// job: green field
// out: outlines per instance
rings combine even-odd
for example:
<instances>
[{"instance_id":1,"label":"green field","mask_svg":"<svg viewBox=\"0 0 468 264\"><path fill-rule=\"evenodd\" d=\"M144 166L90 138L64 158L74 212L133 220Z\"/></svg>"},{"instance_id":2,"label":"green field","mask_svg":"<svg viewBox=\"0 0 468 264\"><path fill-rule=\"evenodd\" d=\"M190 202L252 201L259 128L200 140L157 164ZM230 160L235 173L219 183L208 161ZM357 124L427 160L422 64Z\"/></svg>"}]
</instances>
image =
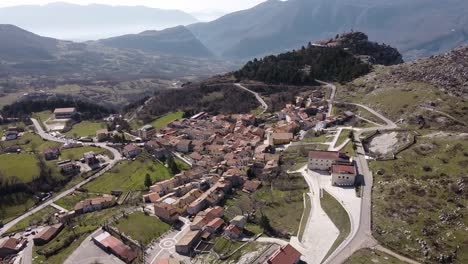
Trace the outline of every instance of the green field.
<instances>
[{"instance_id":1,"label":"green field","mask_svg":"<svg viewBox=\"0 0 468 264\"><path fill-rule=\"evenodd\" d=\"M392 256L382 252L376 250L372 250L367 248L366 249L362 249L356 252L349 258L343 263L346 264L366 264L370 263L381 264L405 264L406 262L401 261L398 259Z\"/></svg>"},{"instance_id":2,"label":"green field","mask_svg":"<svg viewBox=\"0 0 468 264\"><path fill-rule=\"evenodd\" d=\"M75 193L69 195L62 198L54 203L68 210L74 210L74 206L79 202L86 199L98 197L99 195L84 193L75 192Z\"/></svg>"},{"instance_id":3,"label":"green field","mask_svg":"<svg viewBox=\"0 0 468 264\"><path fill-rule=\"evenodd\" d=\"M97 130L104 129L106 128L106 124L103 122L102 122L83 121L79 123L74 125L73 126L71 130L64 134L70 137L80 137L95 136Z\"/></svg>"},{"instance_id":4,"label":"green field","mask_svg":"<svg viewBox=\"0 0 468 264\"><path fill-rule=\"evenodd\" d=\"M78 160L82 158L83 158L84 153L91 152L91 151L95 153L96 154L104 154L109 155L107 150L101 148L88 146L84 146L84 147L65 149L61 151L61 158L64 159Z\"/></svg>"},{"instance_id":5,"label":"green field","mask_svg":"<svg viewBox=\"0 0 468 264\"><path fill-rule=\"evenodd\" d=\"M332 196L328 192L324 191L323 196L320 200L322 209L325 211L331 220L338 229L340 233L332 246L324 258L325 259L340 245L349 234L351 229L351 225L349 217L346 211L340 203Z\"/></svg>"},{"instance_id":6,"label":"green field","mask_svg":"<svg viewBox=\"0 0 468 264\"><path fill-rule=\"evenodd\" d=\"M39 153L48 148L53 147L59 147L63 144L56 142L43 140L41 137L33 133L25 133L24 135L19 138L20 139L10 141L0 142L0 149L12 146L17 145L24 151L32 152L34 151L39 152Z\"/></svg>"},{"instance_id":7,"label":"green field","mask_svg":"<svg viewBox=\"0 0 468 264\"><path fill-rule=\"evenodd\" d=\"M32 114L32 117L36 119L41 122L45 122L46 121L50 118L53 117L53 113L50 111L45 111L41 112L37 112Z\"/></svg>"},{"instance_id":8,"label":"green field","mask_svg":"<svg viewBox=\"0 0 468 264\"><path fill-rule=\"evenodd\" d=\"M312 143L325 143L330 142L333 138L332 136L325 134L319 135L321 134L314 134L316 133L312 130L311 130L309 131L308 131L303 140L303 142Z\"/></svg>"},{"instance_id":9,"label":"green field","mask_svg":"<svg viewBox=\"0 0 468 264\"><path fill-rule=\"evenodd\" d=\"M140 242L144 245L148 245L151 241L158 238L163 234L168 231L171 227L170 225L162 221L158 218L153 216L146 215L142 212L136 212L129 215L125 216L121 218L112 224L120 231L124 233L129 236L133 239Z\"/></svg>"},{"instance_id":10,"label":"green field","mask_svg":"<svg viewBox=\"0 0 468 264\"><path fill-rule=\"evenodd\" d=\"M8 230L10 232L14 232L21 231L30 226L32 226L41 225L47 223L53 216L54 218L54 214L58 212L58 210L51 206L47 206L47 207L38 212L31 215L31 216L27 217L19 222Z\"/></svg>"},{"instance_id":11,"label":"green field","mask_svg":"<svg viewBox=\"0 0 468 264\"><path fill-rule=\"evenodd\" d=\"M452 136L447 135L439 137L418 137L417 144L399 154L396 160L384 161L371 161L370 166L375 179L372 199L373 235L383 245L399 253L423 262L436 262L426 259L416 238L422 238L430 249L429 257L435 257L441 254L449 255L460 245L455 263L468 263L468 244L466 244L466 227L468 223L468 217L466 211L466 192L461 189L460 184L466 181L466 169L468 165L468 137ZM440 220L446 218L445 222Z\"/></svg>"},{"instance_id":12,"label":"green field","mask_svg":"<svg viewBox=\"0 0 468 264\"><path fill-rule=\"evenodd\" d=\"M32 154L2 154L0 157L0 172L4 177L9 178L16 177L20 182L27 183L33 181L34 178L39 176L40 171L36 157Z\"/></svg>"},{"instance_id":13,"label":"green field","mask_svg":"<svg viewBox=\"0 0 468 264\"><path fill-rule=\"evenodd\" d=\"M146 155L141 155L136 161L130 161L126 160L122 161L113 168L111 170L85 186L90 192L101 193L109 193L113 190L119 189L123 191L140 190L147 189L144 185L145 175L148 174L151 176L153 182L157 182L171 178L172 176L166 167L159 162L143 157Z\"/></svg>"},{"instance_id":14,"label":"green field","mask_svg":"<svg viewBox=\"0 0 468 264\"><path fill-rule=\"evenodd\" d=\"M308 192L308 186L301 174L283 174L275 179L273 183L263 182L263 187L251 195L241 192L230 197L226 202L226 208L225 216L229 219L241 214L254 211L261 212L269 219L271 225L276 232L285 233L296 235L298 231L301 219L304 209L303 193ZM259 227L261 213L257 213L253 222L256 226L251 231L255 233Z\"/></svg>"},{"instance_id":15,"label":"green field","mask_svg":"<svg viewBox=\"0 0 468 264\"><path fill-rule=\"evenodd\" d=\"M150 125L154 126L157 130L158 130L165 127L170 123L178 119L180 119L182 118L184 113L182 112L173 112L175 113L170 113L163 116L150 123Z\"/></svg>"}]
</instances>

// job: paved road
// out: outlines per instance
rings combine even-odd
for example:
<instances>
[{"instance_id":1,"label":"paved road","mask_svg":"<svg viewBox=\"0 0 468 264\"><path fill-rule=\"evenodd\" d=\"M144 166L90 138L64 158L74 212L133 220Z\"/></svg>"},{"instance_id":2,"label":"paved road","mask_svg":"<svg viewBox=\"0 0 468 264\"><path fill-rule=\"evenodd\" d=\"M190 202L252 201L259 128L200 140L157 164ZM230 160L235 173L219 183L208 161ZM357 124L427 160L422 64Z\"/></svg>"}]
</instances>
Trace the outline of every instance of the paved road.
<instances>
[{"instance_id":1,"label":"paved road","mask_svg":"<svg viewBox=\"0 0 468 264\"><path fill-rule=\"evenodd\" d=\"M328 101L329 103L328 107L328 111L327 116L331 116L332 114L333 103L334 103L336 92L336 86L330 83L328 83L318 80L314 80L317 81L319 83L328 87L331 88L332 91L330 97Z\"/></svg>"},{"instance_id":2,"label":"paved road","mask_svg":"<svg viewBox=\"0 0 468 264\"><path fill-rule=\"evenodd\" d=\"M102 175L113 167L122 157L119 151L106 145L105 143L87 143L82 145L88 146L93 144L97 146L111 151L114 157L108 165L102 170L92 176L69 189L63 192L32 209L22 215L7 223L5 225L0 231L0 235L2 235L9 229L20 221L50 205L60 199L72 193L75 189L79 188L93 180ZM62 143L66 143L67 139L59 139L52 136L44 132L38 121L35 119L31 119L37 131L37 134L41 136L44 139L48 140Z\"/></svg>"},{"instance_id":3,"label":"paved road","mask_svg":"<svg viewBox=\"0 0 468 264\"><path fill-rule=\"evenodd\" d=\"M373 238L372 233L371 213L372 205L371 199L373 183L373 178L371 170L369 169L367 161L365 157L365 152L359 137L364 133L367 132L391 130L397 128L397 125L392 121L379 113L373 109L361 104L349 103L343 103L346 104L360 106L378 117L387 124L377 127L367 128L356 130L354 134L357 147L357 153L356 161L359 174L363 176L364 180L362 188L361 211L359 226L354 236L349 237L336 249L324 263L342 263L356 251L363 248L370 248L378 246L378 242ZM392 252L394 256L399 256L396 252ZM401 261L406 259L400 256Z\"/></svg>"},{"instance_id":4,"label":"paved road","mask_svg":"<svg viewBox=\"0 0 468 264\"><path fill-rule=\"evenodd\" d=\"M268 107L268 105L266 103L259 94L243 86L239 83L237 83L234 85L248 92L253 94L260 103L262 106L263 110L260 114L260 115L265 113L267 111Z\"/></svg>"}]
</instances>

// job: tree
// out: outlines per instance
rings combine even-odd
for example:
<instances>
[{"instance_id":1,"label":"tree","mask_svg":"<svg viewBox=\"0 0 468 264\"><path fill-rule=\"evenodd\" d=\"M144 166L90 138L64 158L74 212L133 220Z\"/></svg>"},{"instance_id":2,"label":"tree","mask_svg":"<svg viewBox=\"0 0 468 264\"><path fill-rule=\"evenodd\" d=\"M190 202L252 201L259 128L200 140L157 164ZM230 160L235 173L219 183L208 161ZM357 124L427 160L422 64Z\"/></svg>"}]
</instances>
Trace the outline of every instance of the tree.
<instances>
[{"instance_id":1,"label":"tree","mask_svg":"<svg viewBox=\"0 0 468 264\"><path fill-rule=\"evenodd\" d=\"M354 132L355 131L351 130L348 137L349 137L350 140L354 142Z\"/></svg>"},{"instance_id":2,"label":"tree","mask_svg":"<svg viewBox=\"0 0 468 264\"><path fill-rule=\"evenodd\" d=\"M149 174L147 174L146 173L144 182L145 188L146 186L149 190L149 188L152 184L152 182L151 178Z\"/></svg>"},{"instance_id":3,"label":"tree","mask_svg":"<svg viewBox=\"0 0 468 264\"><path fill-rule=\"evenodd\" d=\"M262 215L260 221L260 225L266 233L272 233L273 231L273 229L270 223L270 221L268 217L264 214L262 212Z\"/></svg>"},{"instance_id":4,"label":"tree","mask_svg":"<svg viewBox=\"0 0 468 264\"><path fill-rule=\"evenodd\" d=\"M176 174L180 173L180 170L177 165L173 157L171 156L169 156L168 160L167 158L167 163L168 167L172 174L176 175Z\"/></svg>"}]
</instances>

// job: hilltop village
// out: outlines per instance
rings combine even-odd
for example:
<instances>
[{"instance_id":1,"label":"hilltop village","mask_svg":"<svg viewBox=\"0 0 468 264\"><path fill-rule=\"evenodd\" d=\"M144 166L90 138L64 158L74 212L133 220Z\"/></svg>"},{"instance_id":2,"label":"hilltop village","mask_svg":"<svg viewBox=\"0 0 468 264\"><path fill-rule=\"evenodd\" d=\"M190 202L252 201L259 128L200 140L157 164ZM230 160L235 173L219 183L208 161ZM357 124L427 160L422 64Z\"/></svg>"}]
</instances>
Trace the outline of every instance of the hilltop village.
<instances>
[{"instance_id":1,"label":"hilltop village","mask_svg":"<svg viewBox=\"0 0 468 264\"><path fill-rule=\"evenodd\" d=\"M60 200L50 205L57 209L54 218L48 220L49 225L32 227L2 240L0 244L0 257L12 260L17 256L26 256L23 249L31 239L34 245L42 247L38 255L53 256L54 252L47 251L47 244L83 216L121 206L131 201L134 206L102 224L100 229L92 234L91 241L105 252L110 252L121 261L129 263L143 258L150 263L164 259L179 261L212 252L222 243L241 244L238 248L230 248L234 252L241 251L245 244L261 242L272 245L258 256L259 263L297 263L305 250L291 243L263 240L262 233L274 233L262 212L256 212L255 208L235 214L227 213L229 201L241 193L252 197L260 188L271 188L263 185L273 184L274 180L290 173L286 168L284 154L291 148L300 148L307 162L301 166L302 173L321 171L331 176L330 186L337 188L355 186L357 173L352 157L339 151L331 150L340 133L327 136L328 130L345 123L354 118L354 113L347 111L340 115L331 115L330 106L322 92L314 91L307 95L296 97L295 102L288 104L280 111L272 115L237 114L212 116L204 112L172 121L160 129L148 124L124 134L131 142L124 144L114 144L111 140L123 133L119 130L97 129L94 136L70 139L59 132L43 132L41 126L60 125L60 120L68 120L77 115L77 108L56 108L52 117L37 128L39 135L64 142L62 146L47 147L42 150L45 160L55 162L63 175L70 175L96 172L95 178L103 174L118 161L118 157L130 164L148 159L161 164L174 173L173 177L154 182L149 174L145 179L146 189L136 201L133 192L124 192L118 188L110 190L108 194L89 194L88 185L98 180L93 179L70 192L71 201L77 201L67 209L58 205ZM161 230L161 238L152 237L145 246L131 234L125 233L115 224L128 217L129 225L139 225L143 223L130 220L139 212L152 217L168 228ZM60 158L66 149L77 150L90 147L96 150L101 146L119 153L81 151L82 155L69 159ZM14 127L7 127L4 133L5 142L17 140L26 134ZM334 143L309 143L310 138L329 140L335 138ZM264 231L251 233L249 222L261 227ZM14 152L22 153L21 146L14 146ZM78 200L80 196L87 199ZM301 149L310 146L309 150Z\"/></svg>"}]
</instances>

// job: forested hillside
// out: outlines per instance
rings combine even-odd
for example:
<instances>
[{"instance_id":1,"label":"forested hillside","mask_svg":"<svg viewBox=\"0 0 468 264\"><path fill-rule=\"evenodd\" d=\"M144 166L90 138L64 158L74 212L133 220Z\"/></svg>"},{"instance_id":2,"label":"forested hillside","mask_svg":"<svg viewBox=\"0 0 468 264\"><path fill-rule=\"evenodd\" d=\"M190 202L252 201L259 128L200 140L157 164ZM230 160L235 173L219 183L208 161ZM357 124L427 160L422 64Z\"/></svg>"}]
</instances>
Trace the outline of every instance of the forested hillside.
<instances>
[{"instance_id":1,"label":"forested hillside","mask_svg":"<svg viewBox=\"0 0 468 264\"><path fill-rule=\"evenodd\" d=\"M288 52L276 56L272 55L259 60L255 59L249 62L241 69L234 73L235 77L241 80L254 80L264 82L268 84L284 84L303 85L313 83L315 79L344 82L368 73L372 67L368 64L363 62L348 52L340 48L330 47L320 47L309 45L297 51Z\"/></svg>"}]
</instances>

